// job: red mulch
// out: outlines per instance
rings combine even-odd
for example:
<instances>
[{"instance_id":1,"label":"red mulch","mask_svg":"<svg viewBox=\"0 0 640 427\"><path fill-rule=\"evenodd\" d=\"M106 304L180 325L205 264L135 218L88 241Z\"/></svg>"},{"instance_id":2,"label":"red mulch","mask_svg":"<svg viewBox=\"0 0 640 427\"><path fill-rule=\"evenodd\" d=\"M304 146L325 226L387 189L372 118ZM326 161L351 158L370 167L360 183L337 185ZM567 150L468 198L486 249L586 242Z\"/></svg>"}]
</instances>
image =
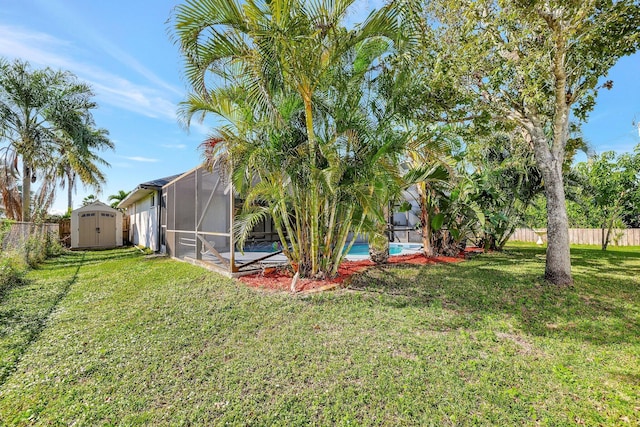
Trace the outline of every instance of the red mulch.
<instances>
[{"instance_id":1,"label":"red mulch","mask_svg":"<svg viewBox=\"0 0 640 427\"><path fill-rule=\"evenodd\" d=\"M363 260L361 261L344 261L340 266L338 272L338 276L330 280L299 279L296 285L296 292L328 289L337 287L353 275L370 267L375 265L371 260ZM268 290L289 292L293 276L291 272L286 269L274 268L267 268L264 272L240 277L240 280L249 286ZM393 256L388 259L388 264L414 264L421 265L443 263L452 263L464 261L467 253L482 253L483 249L470 247L457 257L426 257L420 254L397 256Z\"/></svg>"}]
</instances>

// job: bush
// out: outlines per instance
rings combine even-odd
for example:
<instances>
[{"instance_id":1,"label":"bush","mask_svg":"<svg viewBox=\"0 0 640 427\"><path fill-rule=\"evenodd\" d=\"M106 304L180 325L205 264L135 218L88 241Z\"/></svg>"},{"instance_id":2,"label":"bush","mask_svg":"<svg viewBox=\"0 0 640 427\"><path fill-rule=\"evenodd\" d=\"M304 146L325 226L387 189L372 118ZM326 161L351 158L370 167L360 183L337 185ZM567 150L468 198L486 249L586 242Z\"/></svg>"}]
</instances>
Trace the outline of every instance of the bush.
<instances>
[{"instance_id":1,"label":"bush","mask_svg":"<svg viewBox=\"0 0 640 427\"><path fill-rule=\"evenodd\" d=\"M17 254L2 253L0 256L0 298L7 291L12 288L23 284L25 280L24 276L28 266L23 262L21 257Z\"/></svg>"},{"instance_id":2,"label":"bush","mask_svg":"<svg viewBox=\"0 0 640 427\"><path fill-rule=\"evenodd\" d=\"M50 233L44 232L46 233L37 233L32 235L25 241L23 249L24 253L24 260L30 267L34 267L50 257L58 256L63 253L64 249L58 240Z\"/></svg>"}]
</instances>

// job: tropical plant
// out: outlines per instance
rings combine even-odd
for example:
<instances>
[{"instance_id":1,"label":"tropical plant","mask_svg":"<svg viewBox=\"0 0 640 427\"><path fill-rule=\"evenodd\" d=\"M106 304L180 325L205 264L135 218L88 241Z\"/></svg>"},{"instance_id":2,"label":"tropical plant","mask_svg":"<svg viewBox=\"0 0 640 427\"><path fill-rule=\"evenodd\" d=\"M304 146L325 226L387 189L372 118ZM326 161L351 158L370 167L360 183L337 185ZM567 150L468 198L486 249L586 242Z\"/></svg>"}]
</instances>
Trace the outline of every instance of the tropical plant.
<instances>
[{"instance_id":1,"label":"tropical plant","mask_svg":"<svg viewBox=\"0 0 640 427\"><path fill-rule=\"evenodd\" d=\"M446 228L447 224L453 225L459 219L446 217L446 213L440 210L459 204L449 199L453 187L457 184L455 152L459 151L466 130L458 123L467 114L458 106L465 101L462 94L441 70L447 64L434 54L435 43L433 33L421 15L421 11L416 2L400 1L393 3L401 17L403 30L410 41L402 52L391 59L390 65L379 78L382 96L396 113L394 126L405 133L407 141L403 162L405 196L413 197L419 209L414 213L419 219L419 227L425 256L431 256L455 251L444 248L443 242L450 239L442 237L450 232Z\"/></svg>"},{"instance_id":2,"label":"tropical plant","mask_svg":"<svg viewBox=\"0 0 640 427\"><path fill-rule=\"evenodd\" d=\"M86 206L93 203L98 202L99 200L96 195L92 194L85 196L82 201L82 206Z\"/></svg>"},{"instance_id":3,"label":"tropical plant","mask_svg":"<svg viewBox=\"0 0 640 427\"><path fill-rule=\"evenodd\" d=\"M476 243L486 249L501 250L517 227L524 224L526 211L533 201L543 190L541 175L535 164L531 150L522 140L522 133L516 130L511 132L495 132L468 145L465 155L465 162L471 172L470 177L476 188L474 199L481 208L485 217L485 224L476 236Z\"/></svg>"},{"instance_id":4,"label":"tropical plant","mask_svg":"<svg viewBox=\"0 0 640 427\"><path fill-rule=\"evenodd\" d=\"M6 163L7 159L5 158L1 160L0 169L0 188L1 196L2 212L6 218L13 220L22 220L22 215L21 192L15 170L13 166Z\"/></svg>"},{"instance_id":5,"label":"tropical plant","mask_svg":"<svg viewBox=\"0 0 640 427\"><path fill-rule=\"evenodd\" d=\"M398 174L393 155L401 149L400 139L371 113L375 92L369 82L399 33L397 17L392 7L385 7L351 31L341 25L353 0L312 2L275 0L269 2L212 0L189 2L176 8L175 33L186 61L186 76L194 91L182 107L187 124L196 115L212 113L227 121L204 146L212 162L226 156L236 190L245 198L243 212L236 222L236 232L242 242L254 225L268 217L272 218L287 257L299 275L319 278L335 275L344 254L343 250L376 218L383 222L380 200L388 198L388 181Z\"/></svg>"},{"instance_id":6,"label":"tropical plant","mask_svg":"<svg viewBox=\"0 0 640 427\"><path fill-rule=\"evenodd\" d=\"M54 171L62 187L67 189L67 209L73 209L73 192L78 178L83 185L93 188L96 192L101 190L101 186L106 182L106 177L100 167L110 167L109 163L99 156L96 152L115 148L114 143L109 139L107 130L95 127L93 117L85 112L76 112L75 117L67 119L64 129L59 133L58 148L58 156Z\"/></svg>"},{"instance_id":7,"label":"tropical plant","mask_svg":"<svg viewBox=\"0 0 640 427\"><path fill-rule=\"evenodd\" d=\"M123 190L119 190L118 193L114 194L108 196L107 200L112 203L109 205L113 208L117 208L118 204L126 198L130 193L130 191L128 192Z\"/></svg>"},{"instance_id":8,"label":"tropical plant","mask_svg":"<svg viewBox=\"0 0 640 427\"><path fill-rule=\"evenodd\" d=\"M451 185L451 169L446 167L437 160L428 160L422 157L420 151L413 150L408 152L410 169L403 177L410 190L414 188L419 210L419 224L423 245L423 251L426 256L436 256L437 252L433 245L433 232L440 229L444 221L444 214L439 209L439 199L445 196Z\"/></svg>"}]
</instances>

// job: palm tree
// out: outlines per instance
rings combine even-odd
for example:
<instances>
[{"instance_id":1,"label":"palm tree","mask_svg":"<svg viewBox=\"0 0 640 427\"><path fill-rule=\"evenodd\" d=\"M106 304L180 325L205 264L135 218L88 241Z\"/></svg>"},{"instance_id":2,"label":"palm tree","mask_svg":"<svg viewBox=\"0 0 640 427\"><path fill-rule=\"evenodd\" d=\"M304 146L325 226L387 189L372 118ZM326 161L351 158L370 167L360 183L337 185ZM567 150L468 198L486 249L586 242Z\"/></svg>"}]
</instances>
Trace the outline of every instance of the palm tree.
<instances>
[{"instance_id":1,"label":"palm tree","mask_svg":"<svg viewBox=\"0 0 640 427\"><path fill-rule=\"evenodd\" d=\"M50 176L55 158L52 154L57 152L59 145L59 131L65 127L65 120L78 111L86 113L96 106L91 100L93 94L89 86L79 82L73 74L49 69L31 70L27 62L15 60L12 64L0 58L0 125L2 129L1 136L6 145L2 146L4 160L18 171L21 163L22 195L22 221L31 220L31 184L36 181L38 176ZM51 197L49 193L44 199Z\"/></svg>"},{"instance_id":2,"label":"palm tree","mask_svg":"<svg viewBox=\"0 0 640 427\"><path fill-rule=\"evenodd\" d=\"M109 163L97 155L95 151L101 151L107 149L114 149L114 144L108 137L108 131L104 129L96 129L92 116L85 114L78 114L75 120L68 120L66 129L59 141L59 150L60 154L56 168L56 174L62 188L67 188L67 201L68 209L72 209L72 194L78 178L85 186L89 186L99 192L102 184L106 183L106 178L99 166L110 167Z\"/></svg>"},{"instance_id":3,"label":"palm tree","mask_svg":"<svg viewBox=\"0 0 640 427\"><path fill-rule=\"evenodd\" d=\"M92 194L91 194L84 197L82 202L82 206L86 206L95 202L98 202L99 200L96 195Z\"/></svg>"},{"instance_id":4,"label":"palm tree","mask_svg":"<svg viewBox=\"0 0 640 427\"><path fill-rule=\"evenodd\" d=\"M131 193L123 190L119 190L118 193L108 196L107 200L111 202L111 207L116 208L117 208L118 204L128 196Z\"/></svg>"},{"instance_id":5,"label":"palm tree","mask_svg":"<svg viewBox=\"0 0 640 427\"><path fill-rule=\"evenodd\" d=\"M294 267L303 276L323 277L334 275L343 256L342 248L349 241L349 232L361 232L380 209L374 201L382 186L375 184L376 171L396 148L395 141L376 141L372 130L377 125L371 116L368 85L376 68L400 34L396 12L389 6L373 14L360 26L350 32L341 25L348 8L355 0L317 1L312 2L276 0L267 3L215 0L207 2L195 0L176 8L175 33L186 61L186 76L194 91L182 107L187 125L195 115L214 114L226 120L226 125L220 127L206 148L213 156L224 154L230 164L236 189L245 197L244 212L237 222L239 237L246 236L257 222L269 215L274 221L286 254ZM207 87L210 80L217 84L213 88ZM350 89L350 96L345 96L344 89Z\"/></svg>"}]
</instances>

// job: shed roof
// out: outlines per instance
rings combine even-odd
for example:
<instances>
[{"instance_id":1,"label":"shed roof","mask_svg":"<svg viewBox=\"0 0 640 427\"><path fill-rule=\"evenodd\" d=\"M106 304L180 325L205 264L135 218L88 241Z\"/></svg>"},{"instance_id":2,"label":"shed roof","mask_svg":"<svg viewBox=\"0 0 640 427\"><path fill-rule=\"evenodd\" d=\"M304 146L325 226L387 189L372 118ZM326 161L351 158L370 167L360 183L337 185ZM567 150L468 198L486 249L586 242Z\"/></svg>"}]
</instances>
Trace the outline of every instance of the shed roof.
<instances>
[{"instance_id":1,"label":"shed roof","mask_svg":"<svg viewBox=\"0 0 640 427\"><path fill-rule=\"evenodd\" d=\"M105 203L98 201L97 201L81 207L74 210L73 212L92 211L118 212L117 209L112 208L111 206L105 204Z\"/></svg>"}]
</instances>

